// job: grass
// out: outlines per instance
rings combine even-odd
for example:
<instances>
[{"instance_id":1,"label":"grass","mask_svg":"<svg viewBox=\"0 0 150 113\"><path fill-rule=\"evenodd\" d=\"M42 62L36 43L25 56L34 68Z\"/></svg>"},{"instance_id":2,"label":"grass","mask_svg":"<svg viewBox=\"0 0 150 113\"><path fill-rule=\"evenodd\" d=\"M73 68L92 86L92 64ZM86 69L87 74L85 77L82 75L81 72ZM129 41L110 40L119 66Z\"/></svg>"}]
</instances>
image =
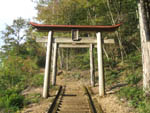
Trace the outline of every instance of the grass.
<instances>
[{"instance_id":1,"label":"grass","mask_svg":"<svg viewBox=\"0 0 150 113\"><path fill-rule=\"evenodd\" d=\"M106 78L106 84L109 86L113 85L111 84L118 82L116 81L120 81L118 79L120 76L119 72L120 74L120 72L116 70L107 70L105 74L106 76L105 80Z\"/></svg>"},{"instance_id":2,"label":"grass","mask_svg":"<svg viewBox=\"0 0 150 113\"><path fill-rule=\"evenodd\" d=\"M44 76L43 74L35 74L31 79L31 85L29 86L38 87L43 85L44 78L43 80Z\"/></svg>"},{"instance_id":3,"label":"grass","mask_svg":"<svg viewBox=\"0 0 150 113\"><path fill-rule=\"evenodd\" d=\"M83 77L81 77L81 73L79 72L65 72L64 74L65 78L72 79L79 80Z\"/></svg>"},{"instance_id":4,"label":"grass","mask_svg":"<svg viewBox=\"0 0 150 113\"><path fill-rule=\"evenodd\" d=\"M140 88L136 86L135 87L131 86L128 86L121 88L119 92L118 91L118 96L119 98L123 98L127 100L125 101L127 101L129 106L136 108L137 112L142 113L150 113L150 106L149 108L150 104L149 100L150 98L146 96L145 96L143 91L142 88Z\"/></svg>"},{"instance_id":5,"label":"grass","mask_svg":"<svg viewBox=\"0 0 150 113\"><path fill-rule=\"evenodd\" d=\"M34 103L38 103L41 99L41 94L39 93L33 93L35 94L30 94L26 96L24 103L24 105L28 105Z\"/></svg>"},{"instance_id":6,"label":"grass","mask_svg":"<svg viewBox=\"0 0 150 113\"><path fill-rule=\"evenodd\" d=\"M144 94L141 83L142 81L142 69L141 54L137 52L130 54L124 61L124 63L111 63L116 65L112 66L112 70L111 68L107 68L106 71L106 84L109 86L113 85L111 84L116 84L118 82L123 82L127 84L126 86L120 88L119 92L117 94L120 99L123 98L124 101L125 99L127 103L128 101L128 105L135 108L139 113L150 113L150 104L149 100L150 98L144 95Z\"/></svg>"},{"instance_id":7,"label":"grass","mask_svg":"<svg viewBox=\"0 0 150 113\"><path fill-rule=\"evenodd\" d=\"M30 103L35 103L39 102L40 98L38 98L42 95L38 94L35 94L27 96L28 97L23 96L21 92L27 87L37 87L42 86L43 82L43 75L39 74L36 74L31 77L30 77L29 81L31 81L27 84L24 80L24 77L26 76L20 76L20 81L14 83L16 84L11 87L5 88L4 89L5 85L6 84L0 83L1 87L0 88L0 112L9 113L14 113L21 109L25 106L29 104ZM3 79L3 83L4 82L4 81L9 82L6 77L0 76L3 77L1 80ZM19 77L18 75L17 77Z\"/></svg>"},{"instance_id":8,"label":"grass","mask_svg":"<svg viewBox=\"0 0 150 113\"><path fill-rule=\"evenodd\" d=\"M43 85L43 74L37 74L36 71L37 67L32 64L28 64L33 60L28 60L24 63L23 64L24 60L20 58L18 58L18 62L16 67L16 61L12 62L13 60L9 61L11 62L6 61L6 65L7 64L9 68L5 68L1 70L0 77L0 112L9 113L13 113L19 110L25 106L32 103L37 103L39 102L41 98L41 94L37 93L33 94L29 94L29 95L25 97L20 93L27 87L38 87ZM104 61L106 80L106 86L110 87L111 86L118 83L119 82L123 82L129 85L126 86L121 88L117 94L119 98L124 98L129 104L131 106L137 109L139 113L150 113L150 109L149 107L150 105L149 98L145 96L142 90L141 82L142 78L142 74L141 55L137 52L131 54L125 59L123 63L119 61L120 60L115 61L111 59L107 60L104 57L105 61ZM89 54L87 50L87 53L76 56L74 61L72 61L71 69L76 67L77 69L79 68L83 71L89 69L90 65L89 64ZM78 80L83 79L81 78L85 79L86 75L83 77L79 71L76 71L72 73L65 73L66 78ZM57 87L51 86L50 87L53 91L57 90ZM97 65L97 59L95 59L95 65ZM30 71L30 75L27 74L28 70ZM29 68L29 66L32 67L36 67L34 68ZM9 85L10 86L9 88L5 87ZM27 66L22 66L22 64L26 65ZM14 66L14 69L10 68ZM96 80L98 79L97 77Z\"/></svg>"},{"instance_id":9,"label":"grass","mask_svg":"<svg viewBox=\"0 0 150 113\"><path fill-rule=\"evenodd\" d=\"M23 105L24 101L24 95L23 97L20 93L20 90L13 88L9 89L8 89L4 91L5 90L2 91L1 89L0 95L1 99L0 97L0 107L2 112L8 113L12 113L18 110L23 107L24 103Z\"/></svg>"}]
</instances>

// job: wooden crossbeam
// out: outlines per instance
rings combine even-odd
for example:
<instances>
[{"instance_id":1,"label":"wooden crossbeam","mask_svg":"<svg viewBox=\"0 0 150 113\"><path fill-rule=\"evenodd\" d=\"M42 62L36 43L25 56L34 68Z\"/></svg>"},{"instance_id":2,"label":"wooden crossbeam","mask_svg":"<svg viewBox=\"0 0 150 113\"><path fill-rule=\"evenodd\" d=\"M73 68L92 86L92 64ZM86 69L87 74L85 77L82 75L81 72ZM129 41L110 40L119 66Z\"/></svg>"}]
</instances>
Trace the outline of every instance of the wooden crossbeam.
<instances>
[{"instance_id":1,"label":"wooden crossbeam","mask_svg":"<svg viewBox=\"0 0 150 113\"><path fill-rule=\"evenodd\" d=\"M97 41L97 40L93 38L83 38L79 41L74 41L70 38L55 38L53 41L57 43L62 43L69 44L67 43L76 44L82 44L80 43L84 44L89 43L87 44L92 43L94 44L95 43L96 45Z\"/></svg>"},{"instance_id":2,"label":"wooden crossbeam","mask_svg":"<svg viewBox=\"0 0 150 113\"><path fill-rule=\"evenodd\" d=\"M89 48L90 46L90 44L59 44L59 48ZM97 47L96 43L95 45L93 45L94 48L98 48Z\"/></svg>"},{"instance_id":3,"label":"wooden crossbeam","mask_svg":"<svg viewBox=\"0 0 150 113\"><path fill-rule=\"evenodd\" d=\"M97 39L95 38L84 38L86 37L83 38L79 41L74 41L70 38L55 38L54 37L53 42L56 43L62 44L60 43L67 44L97 44ZM104 43L110 44L114 44L115 43L114 39L104 39ZM46 38L36 38L36 42L41 42L46 43L48 39Z\"/></svg>"}]
</instances>

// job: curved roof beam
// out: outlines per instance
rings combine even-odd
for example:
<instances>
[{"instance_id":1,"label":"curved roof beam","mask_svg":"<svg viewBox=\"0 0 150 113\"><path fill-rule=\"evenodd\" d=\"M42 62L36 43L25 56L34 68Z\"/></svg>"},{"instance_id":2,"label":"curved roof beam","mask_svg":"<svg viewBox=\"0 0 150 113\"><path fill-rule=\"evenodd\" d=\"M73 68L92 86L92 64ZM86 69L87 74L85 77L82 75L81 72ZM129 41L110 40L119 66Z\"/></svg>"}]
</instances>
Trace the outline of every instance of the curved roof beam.
<instances>
[{"instance_id":1,"label":"curved roof beam","mask_svg":"<svg viewBox=\"0 0 150 113\"><path fill-rule=\"evenodd\" d=\"M30 22L31 25L40 31L51 31L49 30L56 31L71 31L73 29L78 29L79 31L94 32L112 32L118 29L121 24L117 24L112 26L106 25L108 26L100 25L53 25L43 24L39 24L32 22Z\"/></svg>"}]
</instances>

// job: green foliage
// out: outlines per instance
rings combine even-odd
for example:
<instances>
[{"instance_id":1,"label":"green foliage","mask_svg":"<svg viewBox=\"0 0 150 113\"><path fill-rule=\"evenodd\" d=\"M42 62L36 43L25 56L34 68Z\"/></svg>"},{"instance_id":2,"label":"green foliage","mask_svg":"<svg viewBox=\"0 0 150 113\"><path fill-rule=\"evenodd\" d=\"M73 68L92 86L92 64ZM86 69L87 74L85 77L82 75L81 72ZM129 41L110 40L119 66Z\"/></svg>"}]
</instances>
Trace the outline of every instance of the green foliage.
<instances>
[{"instance_id":1,"label":"green foliage","mask_svg":"<svg viewBox=\"0 0 150 113\"><path fill-rule=\"evenodd\" d=\"M72 76L73 78L79 80L81 77L80 73L74 73Z\"/></svg>"},{"instance_id":2,"label":"green foliage","mask_svg":"<svg viewBox=\"0 0 150 113\"><path fill-rule=\"evenodd\" d=\"M32 82L31 85L32 86L36 87L44 85L43 84L43 80L44 82L43 78L45 78L43 76L45 75L41 74L35 74L31 79Z\"/></svg>"},{"instance_id":3,"label":"green foliage","mask_svg":"<svg viewBox=\"0 0 150 113\"><path fill-rule=\"evenodd\" d=\"M135 51L128 55L128 58L126 58L125 63L121 66L122 65L118 65L122 67L120 68L124 68L121 74L124 76L124 83L125 81L128 85L124 87L121 88L118 93L119 98L124 98L128 101L129 105L137 109L139 113L149 113L150 111L149 107L148 106L150 105L148 101L149 99L149 98L145 96L141 85L142 75L141 54L140 56L139 52Z\"/></svg>"},{"instance_id":4,"label":"green foliage","mask_svg":"<svg viewBox=\"0 0 150 113\"><path fill-rule=\"evenodd\" d=\"M143 92L141 88L140 90L138 87L129 86L127 87L121 88L119 92L119 96L121 97L125 97L129 102L132 106L137 107L138 107L139 103L144 100Z\"/></svg>"},{"instance_id":5,"label":"green foliage","mask_svg":"<svg viewBox=\"0 0 150 113\"><path fill-rule=\"evenodd\" d=\"M89 69L90 65L89 63L90 63L89 57L89 53L88 49L74 49L70 50L69 54L70 58L69 59L69 69L75 69L73 68L78 69L84 70ZM66 56L64 57L68 58L67 57L66 53L67 55L67 51L64 51L64 52ZM67 63L66 61L65 64Z\"/></svg>"},{"instance_id":6,"label":"green foliage","mask_svg":"<svg viewBox=\"0 0 150 113\"><path fill-rule=\"evenodd\" d=\"M36 93L34 94L30 94L26 97L24 101L24 105L28 105L32 103L38 103L39 102L41 98L40 99L41 95L42 94Z\"/></svg>"},{"instance_id":7,"label":"green foliage","mask_svg":"<svg viewBox=\"0 0 150 113\"><path fill-rule=\"evenodd\" d=\"M19 18L13 21L13 25L6 25L5 31L2 31L2 39L3 39L5 43L6 44L2 46L3 52L4 50L6 54L10 54L13 52L10 50L14 50L12 51L16 54L14 55L18 55L19 53L20 50L21 52L21 48L19 47L24 40L25 40L25 36L22 32L26 30L27 28L27 24L26 20L22 19L23 18Z\"/></svg>"},{"instance_id":8,"label":"green foliage","mask_svg":"<svg viewBox=\"0 0 150 113\"><path fill-rule=\"evenodd\" d=\"M0 69L0 112L11 113L15 112L22 108L26 103L26 99L25 98L21 93L25 88L33 86L37 86L41 85L43 81L43 77L37 74L40 66L44 65L39 63L42 62L45 52L43 52L42 47L40 47L30 35L32 34L32 30L31 29L27 29L28 27L27 23L24 19L20 18L16 20L14 20L13 25L9 26L7 24L5 31L2 32L2 37L4 40L5 44L2 48L0 59L0 64L1 62ZM22 34L23 30L24 32L23 36Z\"/></svg>"},{"instance_id":9,"label":"green foliage","mask_svg":"<svg viewBox=\"0 0 150 113\"><path fill-rule=\"evenodd\" d=\"M104 62L105 60L104 65L106 67L110 67L108 68L115 67L117 64L117 62L110 58L108 61L105 56L104 58Z\"/></svg>"},{"instance_id":10,"label":"green foliage","mask_svg":"<svg viewBox=\"0 0 150 113\"><path fill-rule=\"evenodd\" d=\"M116 70L112 70L110 69L105 71L107 72L105 73L106 77L106 81L107 85L112 85L113 83L117 83L118 79L120 76L119 72L120 74L120 72Z\"/></svg>"},{"instance_id":11,"label":"green foliage","mask_svg":"<svg viewBox=\"0 0 150 113\"><path fill-rule=\"evenodd\" d=\"M77 65L74 66L77 67L79 69L84 69L82 70L89 69L90 65L89 62L90 64L89 56L89 52L85 53L87 54L80 54L76 55L74 59L76 60L73 60L73 63Z\"/></svg>"},{"instance_id":12,"label":"green foliage","mask_svg":"<svg viewBox=\"0 0 150 113\"><path fill-rule=\"evenodd\" d=\"M141 55L142 54L136 51L135 51L131 53L130 53L126 59L126 61L125 62L129 64L129 67L127 68L137 69L137 68L142 66L141 61L142 63L141 59L142 61Z\"/></svg>"},{"instance_id":13,"label":"green foliage","mask_svg":"<svg viewBox=\"0 0 150 113\"><path fill-rule=\"evenodd\" d=\"M128 100L127 101L130 103L128 104L136 108L137 108L138 112L141 113L150 113L150 108L149 106L150 104L148 100L149 100L149 97L146 97L144 94L143 90L139 87L135 86L137 87L131 86L128 86L121 88L119 92L119 94L118 92L120 98L124 98Z\"/></svg>"},{"instance_id":14,"label":"green foliage","mask_svg":"<svg viewBox=\"0 0 150 113\"><path fill-rule=\"evenodd\" d=\"M150 106L149 108L150 104L146 99L142 101L141 101L138 106L139 113L150 113Z\"/></svg>"},{"instance_id":15,"label":"green foliage","mask_svg":"<svg viewBox=\"0 0 150 113\"><path fill-rule=\"evenodd\" d=\"M132 75L128 75L127 80L126 78L127 83L133 85L137 85L142 78L142 76Z\"/></svg>"},{"instance_id":16,"label":"green foliage","mask_svg":"<svg viewBox=\"0 0 150 113\"><path fill-rule=\"evenodd\" d=\"M126 82L130 85L122 89L119 91L120 96L127 98L128 101L130 101L131 105L138 108L141 113L149 112L148 104L149 104L143 96L143 92L138 87L139 83L141 79L141 65L140 44L139 32L138 27L137 6L137 2L134 0L32 0L37 2L37 6L36 8L38 12L37 19L38 20L44 23L51 24L60 24L87 25L110 25L119 23L123 22L123 25L119 28L118 32L112 34L104 33L103 36L105 38L114 38L116 42L115 46L109 45L104 46L109 58L104 57L104 64L106 72L106 78L107 84L111 85L116 83L120 81ZM43 81L43 76L37 73L39 67L44 67L45 59L45 53L44 49L40 45L35 42L35 37L40 37L48 33L41 33L33 32L31 27L29 27L27 23L24 19L20 18L13 21L13 25L9 26L7 24L5 31L2 32L2 37L4 40L5 44L2 48L0 66L0 108L7 112L12 112L16 111L23 106L23 100L25 104L26 103L24 99L21 95L21 91L28 86L41 86ZM89 69L90 65L89 64L89 53L88 49L78 49L76 50L70 49L70 54L69 69ZM81 77L79 73L76 73L72 75L73 78L78 79ZM94 53L95 57L95 64L97 67L97 55L95 49ZM92 34L88 33L86 34L79 34L82 36L96 36ZM67 51L64 50L63 53L65 54L63 60L67 59ZM71 36L68 34L62 33L60 34L58 33L59 36ZM37 98L30 101L31 102L37 102L38 94ZM23 30L26 34L21 35Z\"/></svg>"},{"instance_id":17,"label":"green foliage","mask_svg":"<svg viewBox=\"0 0 150 113\"><path fill-rule=\"evenodd\" d=\"M24 98L20 93L20 89L14 88L10 88L12 89L1 90L0 93L1 98L0 99L0 109L6 113L10 113L11 112L12 113L18 110L23 107L24 99Z\"/></svg>"},{"instance_id":18,"label":"green foliage","mask_svg":"<svg viewBox=\"0 0 150 113\"><path fill-rule=\"evenodd\" d=\"M9 56L7 59L3 60L3 65L0 70L0 104L0 108L6 112L13 112L18 110L23 107L24 103L24 98L21 94L21 91L26 87L30 85L31 84L25 84L27 83L33 82L29 79L35 76L34 75L37 71L36 72L37 67L34 61L29 59L24 59L18 56ZM36 80L32 81L35 82L35 81ZM36 84L37 85L41 83Z\"/></svg>"}]
</instances>

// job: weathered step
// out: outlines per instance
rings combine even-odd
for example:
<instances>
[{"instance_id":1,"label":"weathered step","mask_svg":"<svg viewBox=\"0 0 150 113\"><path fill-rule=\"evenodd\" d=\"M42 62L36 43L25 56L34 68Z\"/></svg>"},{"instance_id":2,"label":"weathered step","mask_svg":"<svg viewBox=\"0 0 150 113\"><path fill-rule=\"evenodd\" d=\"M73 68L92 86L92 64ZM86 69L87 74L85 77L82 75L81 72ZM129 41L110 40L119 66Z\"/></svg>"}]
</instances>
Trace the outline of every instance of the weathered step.
<instances>
[{"instance_id":1,"label":"weathered step","mask_svg":"<svg viewBox=\"0 0 150 113\"><path fill-rule=\"evenodd\" d=\"M71 96L73 95L64 95L63 98L70 98L75 99L73 98L80 99L86 99L84 95L80 96L82 95Z\"/></svg>"},{"instance_id":2,"label":"weathered step","mask_svg":"<svg viewBox=\"0 0 150 113\"><path fill-rule=\"evenodd\" d=\"M73 92L77 93L75 92L82 93L86 93L84 91L80 90L66 90L65 93L68 92L75 93Z\"/></svg>"},{"instance_id":3,"label":"weathered step","mask_svg":"<svg viewBox=\"0 0 150 113\"><path fill-rule=\"evenodd\" d=\"M57 113L90 113L89 109L88 111L86 110L87 111L81 110L66 110L62 111L62 110Z\"/></svg>"},{"instance_id":4,"label":"weathered step","mask_svg":"<svg viewBox=\"0 0 150 113\"><path fill-rule=\"evenodd\" d=\"M59 107L62 109L89 109L91 108L87 105L63 105Z\"/></svg>"},{"instance_id":5,"label":"weathered step","mask_svg":"<svg viewBox=\"0 0 150 113\"><path fill-rule=\"evenodd\" d=\"M88 101L86 99L85 101L79 100L73 100L75 101L67 100L62 100L63 105L65 103L70 103L71 105L71 103L75 104L76 102L76 104L80 103L84 104L88 104Z\"/></svg>"},{"instance_id":6,"label":"weathered step","mask_svg":"<svg viewBox=\"0 0 150 113\"><path fill-rule=\"evenodd\" d=\"M89 112L85 111L87 112L83 111L78 112L80 111L75 112L77 111L61 111L56 113L92 113L88 111Z\"/></svg>"},{"instance_id":7,"label":"weathered step","mask_svg":"<svg viewBox=\"0 0 150 113\"><path fill-rule=\"evenodd\" d=\"M75 97L65 97L65 96L61 99L66 100L83 100L83 101L88 99L83 97L84 98L80 98L83 96Z\"/></svg>"},{"instance_id":8,"label":"weathered step","mask_svg":"<svg viewBox=\"0 0 150 113\"><path fill-rule=\"evenodd\" d=\"M61 101L64 103L64 102L67 103L65 102L74 103L88 103L88 101L86 100L82 101L84 100L74 100L66 99Z\"/></svg>"},{"instance_id":9,"label":"weathered step","mask_svg":"<svg viewBox=\"0 0 150 113\"><path fill-rule=\"evenodd\" d=\"M89 108L65 108L63 107L59 110L64 111L89 111Z\"/></svg>"},{"instance_id":10,"label":"weathered step","mask_svg":"<svg viewBox=\"0 0 150 113\"><path fill-rule=\"evenodd\" d=\"M82 87L78 87L73 89L72 87L66 87L65 91L61 100L61 102L59 106L59 108L57 112L58 113L91 113L90 111L89 102L88 104L88 99Z\"/></svg>"},{"instance_id":11,"label":"weathered step","mask_svg":"<svg viewBox=\"0 0 150 113\"><path fill-rule=\"evenodd\" d=\"M76 91L80 90L83 90L83 88L81 87L72 88L72 86L69 86L64 89L66 90L78 90Z\"/></svg>"},{"instance_id":12,"label":"weathered step","mask_svg":"<svg viewBox=\"0 0 150 113\"><path fill-rule=\"evenodd\" d=\"M83 100L83 101L88 99L86 98L82 97L84 98L78 97L71 97L73 98L69 97L64 97L61 99L66 100Z\"/></svg>"},{"instance_id":13,"label":"weathered step","mask_svg":"<svg viewBox=\"0 0 150 113\"><path fill-rule=\"evenodd\" d=\"M73 91L75 92L71 91L68 91L63 94L65 95L75 95L73 96L80 94L84 95L85 93L86 92L81 92Z\"/></svg>"},{"instance_id":14,"label":"weathered step","mask_svg":"<svg viewBox=\"0 0 150 113\"><path fill-rule=\"evenodd\" d=\"M61 107L66 106L82 106L85 107L90 105L87 103L82 104L78 103L72 103L68 104L62 104L60 105Z\"/></svg>"},{"instance_id":15,"label":"weathered step","mask_svg":"<svg viewBox=\"0 0 150 113\"><path fill-rule=\"evenodd\" d=\"M75 105L80 105L85 104L83 105L88 105L88 102L86 102L80 101L82 102L78 101L74 102L70 101L63 101L62 104L66 104Z\"/></svg>"},{"instance_id":16,"label":"weathered step","mask_svg":"<svg viewBox=\"0 0 150 113\"><path fill-rule=\"evenodd\" d=\"M76 104L80 105L84 104L88 104L88 102L86 98L80 98L82 97L76 98L72 98L68 97L70 98L66 97L63 97L62 101L61 99L62 104L68 104L66 105L70 104L74 104L72 105Z\"/></svg>"},{"instance_id":17,"label":"weathered step","mask_svg":"<svg viewBox=\"0 0 150 113\"><path fill-rule=\"evenodd\" d=\"M81 93L79 92L80 93L76 92L71 93L73 92L69 92L67 93L66 93L62 96L73 96L71 97L75 96L73 97L78 96L79 96L83 95L84 97L85 93Z\"/></svg>"},{"instance_id":18,"label":"weathered step","mask_svg":"<svg viewBox=\"0 0 150 113\"><path fill-rule=\"evenodd\" d=\"M84 90L82 89L67 89L64 91L72 91L75 92L73 91L80 92L84 92Z\"/></svg>"},{"instance_id":19,"label":"weathered step","mask_svg":"<svg viewBox=\"0 0 150 113\"><path fill-rule=\"evenodd\" d=\"M60 111L57 113L92 113L89 111Z\"/></svg>"}]
</instances>

